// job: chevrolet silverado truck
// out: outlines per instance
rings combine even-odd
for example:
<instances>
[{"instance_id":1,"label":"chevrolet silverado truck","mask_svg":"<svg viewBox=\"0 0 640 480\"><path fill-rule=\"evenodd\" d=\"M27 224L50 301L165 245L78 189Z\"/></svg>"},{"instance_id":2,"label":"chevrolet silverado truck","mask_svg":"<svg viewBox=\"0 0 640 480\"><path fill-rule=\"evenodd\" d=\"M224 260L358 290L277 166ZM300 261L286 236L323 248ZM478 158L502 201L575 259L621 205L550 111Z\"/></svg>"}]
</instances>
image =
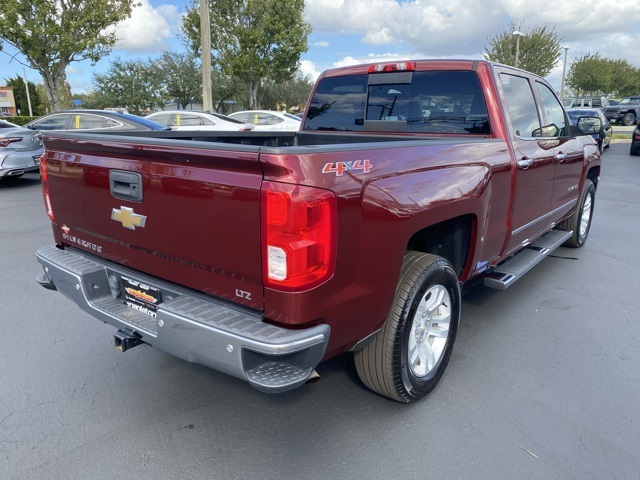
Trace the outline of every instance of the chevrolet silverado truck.
<instances>
[{"instance_id":1,"label":"chevrolet silverado truck","mask_svg":"<svg viewBox=\"0 0 640 480\"><path fill-rule=\"evenodd\" d=\"M441 378L452 353L461 315L461 286L472 278L483 276L486 287L506 289L559 245L582 246L589 233L601 165L600 155L590 133L599 128L598 119L584 117L573 127L552 88L541 78L521 70L482 61L438 61L425 60L345 67L324 72L316 82L299 132L234 132L46 133L41 169L44 202L56 242L36 251L45 272L36 280L44 287L62 293L90 315L115 327L115 346L123 352L142 343L239 378L263 392L283 392L317 379L316 366L325 359L353 351L357 373L367 387L398 402L414 402L429 393Z\"/></svg>"}]
</instances>

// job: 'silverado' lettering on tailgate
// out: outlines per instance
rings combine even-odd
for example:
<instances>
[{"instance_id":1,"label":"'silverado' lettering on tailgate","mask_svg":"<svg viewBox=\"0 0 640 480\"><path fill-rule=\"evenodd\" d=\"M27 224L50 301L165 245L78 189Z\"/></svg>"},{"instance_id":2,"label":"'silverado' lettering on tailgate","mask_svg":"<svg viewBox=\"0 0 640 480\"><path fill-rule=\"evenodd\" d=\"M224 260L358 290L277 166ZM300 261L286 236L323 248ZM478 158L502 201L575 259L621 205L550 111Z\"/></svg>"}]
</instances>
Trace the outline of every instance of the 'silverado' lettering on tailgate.
<instances>
[{"instance_id":1,"label":"'silverado' lettering on tailgate","mask_svg":"<svg viewBox=\"0 0 640 480\"><path fill-rule=\"evenodd\" d=\"M65 240L69 242L80 246L88 250L94 251L100 253L102 252L102 246L93 243L69 234L64 232L62 235L63 240Z\"/></svg>"}]
</instances>

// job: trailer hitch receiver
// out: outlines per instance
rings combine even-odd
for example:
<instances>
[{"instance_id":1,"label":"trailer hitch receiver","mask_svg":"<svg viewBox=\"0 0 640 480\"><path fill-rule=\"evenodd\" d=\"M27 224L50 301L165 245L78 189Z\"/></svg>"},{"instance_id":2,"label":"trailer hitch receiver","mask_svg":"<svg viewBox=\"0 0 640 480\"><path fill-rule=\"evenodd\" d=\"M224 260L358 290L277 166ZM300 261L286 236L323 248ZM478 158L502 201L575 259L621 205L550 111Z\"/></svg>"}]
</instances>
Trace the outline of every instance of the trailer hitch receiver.
<instances>
[{"instance_id":1,"label":"trailer hitch receiver","mask_svg":"<svg viewBox=\"0 0 640 480\"><path fill-rule=\"evenodd\" d=\"M122 330L118 330L114 336L114 341L116 349L122 352L144 343L141 339L141 337L139 333L129 328Z\"/></svg>"}]
</instances>

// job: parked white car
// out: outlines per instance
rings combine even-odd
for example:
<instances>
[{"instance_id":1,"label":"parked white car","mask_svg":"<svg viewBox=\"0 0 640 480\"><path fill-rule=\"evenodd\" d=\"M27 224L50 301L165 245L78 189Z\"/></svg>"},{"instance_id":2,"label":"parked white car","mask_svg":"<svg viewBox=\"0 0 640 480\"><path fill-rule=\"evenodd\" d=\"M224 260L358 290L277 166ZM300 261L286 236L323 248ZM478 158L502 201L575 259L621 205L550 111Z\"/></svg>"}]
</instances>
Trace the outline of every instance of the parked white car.
<instances>
[{"instance_id":1,"label":"parked white car","mask_svg":"<svg viewBox=\"0 0 640 480\"><path fill-rule=\"evenodd\" d=\"M301 124L301 118L295 116L286 112L263 110L246 111L236 112L228 116L238 120L255 126L254 130L259 131L299 131Z\"/></svg>"},{"instance_id":2,"label":"parked white car","mask_svg":"<svg viewBox=\"0 0 640 480\"><path fill-rule=\"evenodd\" d=\"M227 131L249 131L253 129L253 125L241 121L218 113L209 113L193 111L177 110L175 111L162 111L151 114L145 118L169 127L173 130L204 130Z\"/></svg>"}]
</instances>

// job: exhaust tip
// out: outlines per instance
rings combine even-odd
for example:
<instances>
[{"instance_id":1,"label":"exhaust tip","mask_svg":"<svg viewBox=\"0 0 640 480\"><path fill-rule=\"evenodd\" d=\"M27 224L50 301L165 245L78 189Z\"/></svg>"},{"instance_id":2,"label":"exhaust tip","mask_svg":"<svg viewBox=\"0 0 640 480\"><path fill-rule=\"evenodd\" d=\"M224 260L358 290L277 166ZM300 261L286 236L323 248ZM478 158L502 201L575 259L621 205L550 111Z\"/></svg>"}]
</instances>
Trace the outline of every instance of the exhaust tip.
<instances>
[{"instance_id":1,"label":"exhaust tip","mask_svg":"<svg viewBox=\"0 0 640 480\"><path fill-rule=\"evenodd\" d=\"M320 376L314 368L305 381L305 385L313 384L319 380L320 380Z\"/></svg>"}]
</instances>

